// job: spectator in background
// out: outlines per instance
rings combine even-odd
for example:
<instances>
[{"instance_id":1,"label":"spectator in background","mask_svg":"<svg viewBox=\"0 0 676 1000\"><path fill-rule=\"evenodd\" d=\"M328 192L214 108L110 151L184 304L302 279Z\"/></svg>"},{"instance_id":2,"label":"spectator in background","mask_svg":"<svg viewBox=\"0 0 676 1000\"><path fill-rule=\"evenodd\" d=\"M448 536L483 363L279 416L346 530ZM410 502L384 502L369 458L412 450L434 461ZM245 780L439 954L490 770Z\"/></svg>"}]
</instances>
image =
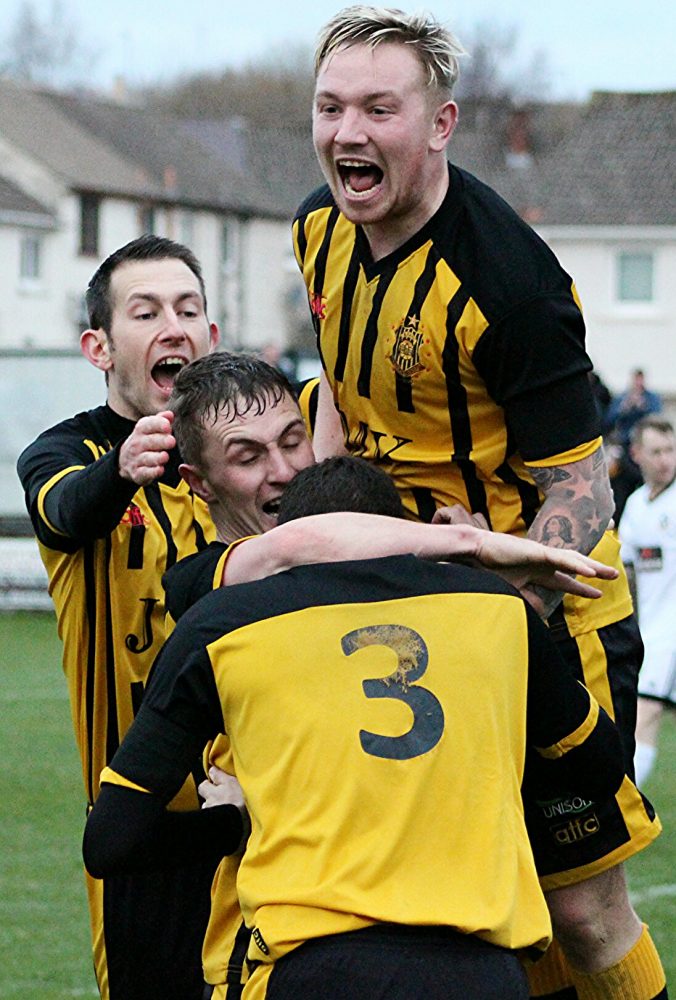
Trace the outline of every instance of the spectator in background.
<instances>
[{"instance_id":1,"label":"spectator in background","mask_svg":"<svg viewBox=\"0 0 676 1000\"><path fill-rule=\"evenodd\" d=\"M652 770L657 754L657 740L664 706L676 704L676 621L673 616L676 603L676 442L673 425L652 415L643 419L633 428L631 448L632 454L646 483L628 498L620 529L623 559L635 574L639 622L645 646L645 658L639 678L635 765L637 785L642 785Z\"/></svg>"},{"instance_id":2,"label":"spectator in background","mask_svg":"<svg viewBox=\"0 0 676 1000\"><path fill-rule=\"evenodd\" d=\"M631 374L629 388L613 400L606 413L606 432L609 438L612 460L610 473L615 505L614 520L617 527L619 525L627 499L643 482L640 469L632 457L630 447L631 432L635 425L646 416L661 412L662 402L659 395L646 389L644 372L640 369L634 369Z\"/></svg>"},{"instance_id":3,"label":"spectator in background","mask_svg":"<svg viewBox=\"0 0 676 1000\"><path fill-rule=\"evenodd\" d=\"M662 411L662 402L660 396L645 388L645 376L642 369L634 369L631 374L629 386L627 390L616 397L609 406L607 416L609 430L614 433L618 442L625 448L629 447L632 428L644 417Z\"/></svg>"},{"instance_id":4,"label":"spectator in background","mask_svg":"<svg viewBox=\"0 0 676 1000\"><path fill-rule=\"evenodd\" d=\"M662 408L662 401L656 392L650 392L645 386L645 375L639 367L632 371L628 390L615 397L606 412L605 430L610 442L609 450L611 457L610 477L615 501L614 524L619 525L627 499L643 482L641 471L631 455L630 443L632 428L642 419L652 413L659 413Z\"/></svg>"}]
</instances>

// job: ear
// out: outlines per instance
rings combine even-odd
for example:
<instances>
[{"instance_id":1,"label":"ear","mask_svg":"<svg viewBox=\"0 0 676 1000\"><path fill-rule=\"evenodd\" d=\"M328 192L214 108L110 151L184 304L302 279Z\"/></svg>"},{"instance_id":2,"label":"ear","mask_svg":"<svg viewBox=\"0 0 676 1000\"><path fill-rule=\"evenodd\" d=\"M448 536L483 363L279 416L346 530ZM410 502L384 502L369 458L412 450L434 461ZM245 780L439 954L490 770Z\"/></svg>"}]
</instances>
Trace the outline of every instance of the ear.
<instances>
[{"instance_id":1,"label":"ear","mask_svg":"<svg viewBox=\"0 0 676 1000\"><path fill-rule=\"evenodd\" d=\"M456 103L452 101L447 101L440 105L435 109L433 121L433 131L430 142L430 149L436 152L440 152L444 150L450 139L456 126L458 119L458 107Z\"/></svg>"},{"instance_id":2,"label":"ear","mask_svg":"<svg viewBox=\"0 0 676 1000\"><path fill-rule=\"evenodd\" d=\"M218 349L220 336L218 327L216 323L209 323L209 346L208 353L212 353Z\"/></svg>"},{"instance_id":3,"label":"ear","mask_svg":"<svg viewBox=\"0 0 676 1000\"><path fill-rule=\"evenodd\" d=\"M179 472L194 494L199 497L207 503L217 500L206 478L192 464L182 463L179 466Z\"/></svg>"},{"instance_id":4,"label":"ear","mask_svg":"<svg viewBox=\"0 0 676 1000\"><path fill-rule=\"evenodd\" d=\"M113 362L111 357L110 342L107 334L102 328L96 330L90 329L83 332L80 339L81 350L86 359L93 365L104 372L108 372L113 366Z\"/></svg>"}]
</instances>

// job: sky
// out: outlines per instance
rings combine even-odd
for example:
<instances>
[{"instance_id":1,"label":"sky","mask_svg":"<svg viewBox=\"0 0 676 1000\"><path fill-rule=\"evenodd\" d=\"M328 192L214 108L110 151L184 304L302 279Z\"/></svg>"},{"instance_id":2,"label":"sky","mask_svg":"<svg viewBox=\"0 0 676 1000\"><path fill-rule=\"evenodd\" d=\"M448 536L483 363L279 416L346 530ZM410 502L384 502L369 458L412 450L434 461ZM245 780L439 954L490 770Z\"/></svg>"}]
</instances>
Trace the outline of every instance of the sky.
<instances>
[{"instance_id":1,"label":"sky","mask_svg":"<svg viewBox=\"0 0 676 1000\"><path fill-rule=\"evenodd\" d=\"M317 0L286 3L281 0L255 0L249 3L227 0L58 0L67 21L77 29L77 38L95 56L81 77L97 88L108 89L117 75L132 85L143 85L205 70L214 71L301 46L312 46L318 30L348 0ZM462 38L481 24L518 31L514 65L526 67L534 56L544 54L549 82L548 98L556 100L583 100L594 90L676 90L676 4L663 0L455 0L422 0L414 4L402 0L385 0L385 4L411 11L428 8ZM4 32L12 23L23 0L3 0ZM55 0L29 0L40 19L50 16Z\"/></svg>"}]
</instances>

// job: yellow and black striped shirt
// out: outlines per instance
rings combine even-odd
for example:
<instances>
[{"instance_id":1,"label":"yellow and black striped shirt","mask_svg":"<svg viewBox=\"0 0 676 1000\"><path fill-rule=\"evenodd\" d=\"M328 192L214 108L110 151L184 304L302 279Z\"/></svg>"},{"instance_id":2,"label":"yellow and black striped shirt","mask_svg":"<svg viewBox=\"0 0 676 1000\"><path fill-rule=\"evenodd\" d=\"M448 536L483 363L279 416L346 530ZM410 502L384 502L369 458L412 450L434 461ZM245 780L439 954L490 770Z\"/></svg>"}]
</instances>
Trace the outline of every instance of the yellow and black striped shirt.
<instances>
[{"instance_id":1,"label":"yellow and black striped shirt","mask_svg":"<svg viewBox=\"0 0 676 1000\"><path fill-rule=\"evenodd\" d=\"M90 804L98 795L100 771L109 763L138 710L150 668L164 640L165 603L161 575L179 559L205 547L215 534L207 506L191 493L178 473L178 456L173 454L161 480L142 488L121 479L117 470L117 445L131 433L134 424L104 405L66 420L40 435L20 456L18 470L26 495L26 502L48 574L50 593L55 604L76 739L81 757L85 789ZM198 805L194 792L185 798L184 807Z\"/></svg>"},{"instance_id":2,"label":"yellow and black striped shirt","mask_svg":"<svg viewBox=\"0 0 676 1000\"><path fill-rule=\"evenodd\" d=\"M586 376L592 365L585 351L584 323L572 282L543 241L490 189L469 174L449 165L450 183L444 203L424 227L395 252L374 263L364 232L340 214L327 186L312 194L300 209L293 226L295 252L306 284L322 362L343 422L349 451L387 465L411 514L428 521L438 506L456 503L484 515L495 530L525 533L542 501L526 465L562 464L585 457L600 444L598 420Z\"/></svg>"}]
</instances>

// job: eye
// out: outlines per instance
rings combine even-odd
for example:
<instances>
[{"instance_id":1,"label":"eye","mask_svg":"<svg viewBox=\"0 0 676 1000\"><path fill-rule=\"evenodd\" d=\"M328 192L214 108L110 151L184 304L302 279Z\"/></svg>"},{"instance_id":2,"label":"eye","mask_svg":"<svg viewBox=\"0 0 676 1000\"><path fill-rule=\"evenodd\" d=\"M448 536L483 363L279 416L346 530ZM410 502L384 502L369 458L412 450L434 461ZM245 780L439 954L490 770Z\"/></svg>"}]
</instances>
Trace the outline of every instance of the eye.
<instances>
[{"instance_id":1,"label":"eye","mask_svg":"<svg viewBox=\"0 0 676 1000\"><path fill-rule=\"evenodd\" d=\"M298 448L302 443L305 436L299 433L294 433L294 434L286 438L280 443L280 447L284 450L292 450Z\"/></svg>"}]
</instances>

